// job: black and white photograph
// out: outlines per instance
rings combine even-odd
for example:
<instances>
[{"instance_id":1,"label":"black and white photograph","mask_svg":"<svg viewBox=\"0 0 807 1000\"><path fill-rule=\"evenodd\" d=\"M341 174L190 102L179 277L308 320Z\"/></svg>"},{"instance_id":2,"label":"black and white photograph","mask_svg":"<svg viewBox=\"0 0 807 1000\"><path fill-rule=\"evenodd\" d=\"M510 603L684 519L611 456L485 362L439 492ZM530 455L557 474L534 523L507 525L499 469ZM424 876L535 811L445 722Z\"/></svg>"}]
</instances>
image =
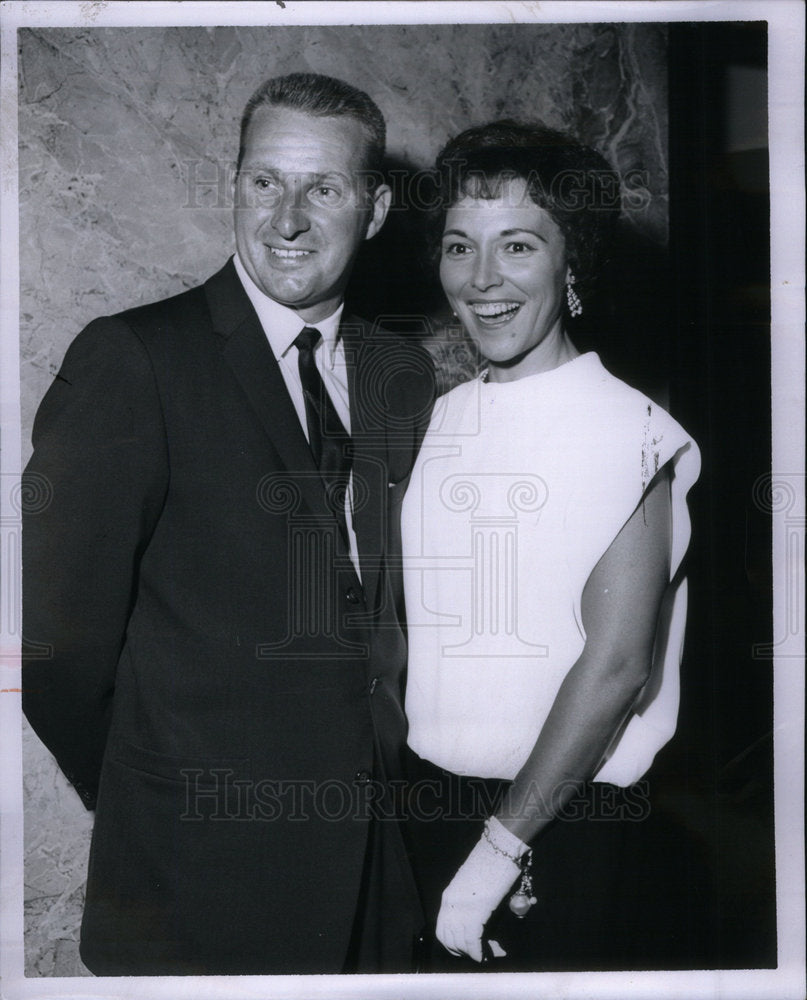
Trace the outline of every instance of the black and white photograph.
<instances>
[{"instance_id":1,"label":"black and white photograph","mask_svg":"<svg viewBox=\"0 0 807 1000\"><path fill-rule=\"evenodd\" d=\"M3 997L398 998L551 997L798 999L804 995L804 5L793 0L502 3L2 2L0 626L0 991Z\"/></svg>"}]
</instances>

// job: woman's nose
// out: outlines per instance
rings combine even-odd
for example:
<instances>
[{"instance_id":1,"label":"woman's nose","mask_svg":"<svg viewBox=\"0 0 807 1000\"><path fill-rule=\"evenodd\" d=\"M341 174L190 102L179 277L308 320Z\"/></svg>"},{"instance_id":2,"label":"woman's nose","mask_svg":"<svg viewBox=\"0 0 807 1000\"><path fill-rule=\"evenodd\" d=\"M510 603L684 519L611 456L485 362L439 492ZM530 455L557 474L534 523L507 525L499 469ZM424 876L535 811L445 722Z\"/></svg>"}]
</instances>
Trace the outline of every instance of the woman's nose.
<instances>
[{"instance_id":1,"label":"woman's nose","mask_svg":"<svg viewBox=\"0 0 807 1000\"><path fill-rule=\"evenodd\" d=\"M302 202L301 193L293 190L287 189L280 198L271 217L271 225L284 239L291 240L300 234L307 231L310 227L310 221Z\"/></svg>"},{"instance_id":2,"label":"woman's nose","mask_svg":"<svg viewBox=\"0 0 807 1000\"><path fill-rule=\"evenodd\" d=\"M479 291L483 291L501 284L502 280L497 267L495 259L491 253L478 252L474 262L474 268L471 280L472 285Z\"/></svg>"}]
</instances>

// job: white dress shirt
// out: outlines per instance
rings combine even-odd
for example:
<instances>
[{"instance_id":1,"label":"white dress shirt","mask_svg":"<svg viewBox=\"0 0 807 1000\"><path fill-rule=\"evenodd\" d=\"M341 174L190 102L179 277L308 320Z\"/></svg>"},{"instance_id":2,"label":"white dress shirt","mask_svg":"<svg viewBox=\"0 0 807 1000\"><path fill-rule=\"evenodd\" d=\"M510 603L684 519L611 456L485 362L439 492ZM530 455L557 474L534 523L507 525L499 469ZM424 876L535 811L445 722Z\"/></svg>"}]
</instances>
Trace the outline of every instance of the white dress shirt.
<instances>
[{"instance_id":1,"label":"white dress shirt","mask_svg":"<svg viewBox=\"0 0 807 1000\"><path fill-rule=\"evenodd\" d=\"M308 435L304 395L298 367L298 351L293 342L304 327L311 326L320 331L321 339L315 349L315 363L337 413L347 432L351 433L348 375L344 344L339 334L343 303L328 317L315 323L304 322L296 311L280 304L266 295L250 277L236 252L234 259L235 268L244 289L256 311L263 330L277 362L306 439ZM357 545L352 516L352 471L346 496L346 519L351 559L360 577L360 572Z\"/></svg>"}]
</instances>

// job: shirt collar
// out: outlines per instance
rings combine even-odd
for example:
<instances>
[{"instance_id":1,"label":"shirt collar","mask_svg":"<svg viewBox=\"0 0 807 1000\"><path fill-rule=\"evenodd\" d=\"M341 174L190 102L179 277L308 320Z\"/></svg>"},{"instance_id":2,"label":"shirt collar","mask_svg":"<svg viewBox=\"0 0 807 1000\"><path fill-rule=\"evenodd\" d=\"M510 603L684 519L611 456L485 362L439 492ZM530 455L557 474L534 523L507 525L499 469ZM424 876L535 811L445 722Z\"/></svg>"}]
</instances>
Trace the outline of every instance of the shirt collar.
<instances>
[{"instance_id":1,"label":"shirt collar","mask_svg":"<svg viewBox=\"0 0 807 1000\"><path fill-rule=\"evenodd\" d=\"M334 365L334 357L339 337L339 330L344 303L340 304L332 314L314 324L307 324L296 311L277 302L265 294L252 279L236 253L234 257L235 268L241 282L255 310L274 355L277 360L283 358L293 346L293 342L304 327L310 325L320 331L323 342L327 348L330 367Z\"/></svg>"}]
</instances>

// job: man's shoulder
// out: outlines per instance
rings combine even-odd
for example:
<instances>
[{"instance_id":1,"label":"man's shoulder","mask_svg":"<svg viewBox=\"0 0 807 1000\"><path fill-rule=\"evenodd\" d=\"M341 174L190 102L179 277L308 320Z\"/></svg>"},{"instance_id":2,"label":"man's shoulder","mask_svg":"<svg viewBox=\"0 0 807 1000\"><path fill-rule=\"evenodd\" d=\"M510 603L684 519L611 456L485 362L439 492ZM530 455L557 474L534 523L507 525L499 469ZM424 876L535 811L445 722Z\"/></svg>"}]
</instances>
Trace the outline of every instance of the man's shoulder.
<instances>
[{"instance_id":1,"label":"man's shoulder","mask_svg":"<svg viewBox=\"0 0 807 1000\"><path fill-rule=\"evenodd\" d=\"M156 317L163 315L180 315L195 299L203 297L204 281L175 294L122 310L119 316L134 319Z\"/></svg>"},{"instance_id":2,"label":"man's shoulder","mask_svg":"<svg viewBox=\"0 0 807 1000\"><path fill-rule=\"evenodd\" d=\"M220 285L224 282L229 290L230 271L235 274L230 260L221 270L200 284L170 296L97 318L87 325L71 346L78 350L82 345L100 340L113 352L119 350L122 342L129 341L137 342L149 352L157 348L163 353L173 348L186 353L190 347L198 348L206 335L213 332L216 323L211 308L212 300L220 311ZM233 314L237 313L242 303L233 301L234 295L224 295L232 301Z\"/></svg>"},{"instance_id":3,"label":"man's shoulder","mask_svg":"<svg viewBox=\"0 0 807 1000\"><path fill-rule=\"evenodd\" d=\"M395 367L402 376L408 372L433 375L434 365L431 356L421 342L421 338L413 334L402 333L391 330L378 321L370 321L354 314L349 314L343 317L340 329L347 347L353 349L355 360L359 367L369 364L377 366L383 364Z\"/></svg>"},{"instance_id":4,"label":"man's shoulder","mask_svg":"<svg viewBox=\"0 0 807 1000\"><path fill-rule=\"evenodd\" d=\"M389 362L394 357L417 359L419 367L427 367L431 372L434 366L430 355L417 335L397 332L384 325L382 321L371 321L355 314L350 313L343 316L340 327L341 333L347 345L355 349L357 361L361 363L372 359L375 363L379 363L380 356L385 356Z\"/></svg>"},{"instance_id":5,"label":"man's shoulder","mask_svg":"<svg viewBox=\"0 0 807 1000\"><path fill-rule=\"evenodd\" d=\"M125 324L139 333L146 335L171 329L181 330L197 325L194 321L208 313L203 283L194 287L168 297L127 309L111 317L112 320Z\"/></svg>"}]
</instances>

